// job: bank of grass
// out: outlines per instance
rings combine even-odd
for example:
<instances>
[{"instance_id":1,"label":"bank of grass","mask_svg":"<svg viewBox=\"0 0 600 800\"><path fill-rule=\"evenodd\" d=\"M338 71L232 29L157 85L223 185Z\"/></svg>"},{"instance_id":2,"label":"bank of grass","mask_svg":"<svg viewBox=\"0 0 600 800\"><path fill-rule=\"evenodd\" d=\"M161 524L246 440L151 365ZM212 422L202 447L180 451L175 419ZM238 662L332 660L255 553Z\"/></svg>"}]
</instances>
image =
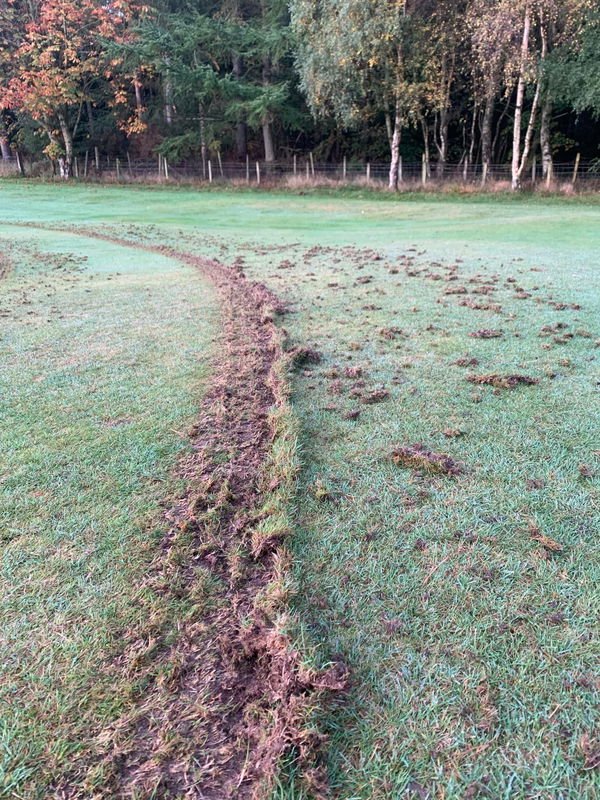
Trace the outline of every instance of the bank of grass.
<instances>
[{"instance_id":1,"label":"bank of grass","mask_svg":"<svg viewBox=\"0 0 600 800\"><path fill-rule=\"evenodd\" d=\"M10 187L12 218L26 216L25 202L45 221L96 220L127 236L169 243L232 262L241 256L247 274L265 281L292 303L286 322L291 338L323 353L322 363L306 366L296 379L293 403L299 418L303 470L290 545L295 564L297 636L324 659L342 657L353 671L346 697L325 708L320 721L329 734L328 767L335 798L550 798L591 800L598 796L597 679L599 424L597 419L600 219L595 205L547 202L421 200L404 204L357 199L168 191L42 187L27 192ZM394 447L420 443L465 465L458 475L431 475L392 461ZM540 382L497 391L465 380L472 373L525 374ZM292 765L280 780L277 798L303 798ZM360 401L382 387L391 394L375 405ZM487 339L468 336L481 329L502 330L502 337ZM502 307L483 310L460 304L463 299ZM466 294L446 294L444 289L464 284ZM461 368L455 361L476 358L479 363Z\"/></svg>"},{"instance_id":2,"label":"bank of grass","mask_svg":"<svg viewBox=\"0 0 600 800\"><path fill-rule=\"evenodd\" d=\"M132 253L117 247L62 234L1 227L2 250L11 263L11 272L0 285L2 324L1 348L0 505L2 630L0 668L0 793L2 797L39 798L50 796L48 782L67 770L75 757L88 749L95 734L127 709L141 688L111 664L120 654L124 633L143 624L149 607L176 620L179 609L162 609L163 598L146 596L144 573L165 528L160 501L170 502L183 487L170 472L188 446L186 434L201 397L218 316L212 290L195 271L160 256Z\"/></svg>"}]
</instances>

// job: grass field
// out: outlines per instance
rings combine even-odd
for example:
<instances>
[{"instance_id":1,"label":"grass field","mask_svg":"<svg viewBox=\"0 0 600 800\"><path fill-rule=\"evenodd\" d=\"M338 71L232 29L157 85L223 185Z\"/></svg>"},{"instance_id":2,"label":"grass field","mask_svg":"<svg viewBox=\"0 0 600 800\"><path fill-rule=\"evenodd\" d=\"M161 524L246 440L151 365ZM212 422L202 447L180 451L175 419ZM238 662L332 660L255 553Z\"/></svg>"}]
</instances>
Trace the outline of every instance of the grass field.
<instances>
[{"instance_id":1,"label":"grass field","mask_svg":"<svg viewBox=\"0 0 600 800\"><path fill-rule=\"evenodd\" d=\"M350 689L322 710L320 724L328 734L327 761L334 798L532 798L592 800L598 796L598 555L600 448L600 207L577 200L413 199L387 203L380 199L8 184L0 185L1 221L94 226L100 231L155 244L167 244L241 265L291 304L284 323L293 341L320 351L322 360L295 375L293 401L300 424L302 465L295 508L293 629L296 637L323 660L341 657L351 667ZM60 768L82 735L127 698L126 688L97 681L96 662L117 647L119 630L136 623L135 582L150 559L159 498L176 492L167 475L186 442L179 434L193 415L218 314L210 290L192 271L166 259L83 238L0 223L11 272L2 284L4 423L2 430L3 635L4 783L10 797ZM280 776L279 798L303 797L292 770ZM505 389L507 375L537 380Z\"/></svg>"},{"instance_id":2,"label":"grass field","mask_svg":"<svg viewBox=\"0 0 600 800\"><path fill-rule=\"evenodd\" d=\"M63 234L2 227L3 266L11 268L0 287L2 324L0 394L0 518L2 553L0 593L2 605L0 708L0 796L5 797L44 796L45 779L61 771L99 728L127 705L135 688L126 679L115 681L107 667L125 630L140 625L144 574L160 535L160 500L171 497L179 488L168 473L187 446L185 430L194 417L219 316L211 290L195 273L159 256L140 257L124 249Z\"/></svg>"}]
</instances>

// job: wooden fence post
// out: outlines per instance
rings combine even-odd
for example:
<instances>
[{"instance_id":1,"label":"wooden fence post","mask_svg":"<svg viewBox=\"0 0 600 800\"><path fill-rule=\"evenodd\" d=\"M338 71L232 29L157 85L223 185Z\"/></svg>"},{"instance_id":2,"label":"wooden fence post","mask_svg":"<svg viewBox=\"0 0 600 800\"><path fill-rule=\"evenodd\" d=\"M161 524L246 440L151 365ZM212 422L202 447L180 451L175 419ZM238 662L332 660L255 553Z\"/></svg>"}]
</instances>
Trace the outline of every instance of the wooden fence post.
<instances>
[{"instance_id":1,"label":"wooden fence post","mask_svg":"<svg viewBox=\"0 0 600 800\"><path fill-rule=\"evenodd\" d=\"M117 181L121 180L120 179L120 162L119 158L116 158L116 169Z\"/></svg>"},{"instance_id":2,"label":"wooden fence post","mask_svg":"<svg viewBox=\"0 0 600 800\"><path fill-rule=\"evenodd\" d=\"M166 158L163 158L164 170L164 172L166 180L169 180L169 173L168 162Z\"/></svg>"},{"instance_id":3,"label":"wooden fence post","mask_svg":"<svg viewBox=\"0 0 600 800\"><path fill-rule=\"evenodd\" d=\"M256 169L257 185L260 185L261 181L260 164L257 160L256 165Z\"/></svg>"},{"instance_id":4,"label":"wooden fence post","mask_svg":"<svg viewBox=\"0 0 600 800\"><path fill-rule=\"evenodd\" d=\"M314 161L313 156L312 150L309 154L310 161L311 167L311 172L313 179L315 175Z\"/></svg>"},{"instance_id":5,"label":"wooden fence post","mask_svg":"<svg viewBox=\"0 0 600 800\"><path fill-rule=\"evenodd\" d=\"M345 155L343 158L342 173L342 177L345 182L347 178L347 158Z\"/></svg>"},{"instance_id":6,"label":"wooden fence post","mask_svg":"<svg viewBox=\"0 0 600 800\"><path fill-rule=\"evenodd\" d=\"M208 167L208 175L209 183L212 183L213 179L212 168L212 163L210 159L209 158L207 163Z\"/></svg>"},{"instance_id":7,"label":"wooden fence post","mask_svg":"<svg viewBox=\"0 0 600 800\"><path fill-rule=\"evenodd\" d=\"M401 184L403 183L403 163L402 156L399 157L398 166L398 183Z\"/></svg>"},{"instance_id":8,"label":"wooden fence post","mask_svg":"<svg viewBox=\"0 0 600 800\"><path fill-rule=\"evenodd\" d=\"M488 172L488 164L486 161L483 165L482 174L481 187L484 188L487 182Z\"/></svg>"},{"instance_id":9,"label":"wooden fence post","mask_svg":"<svg viewBox=\"0 0 600 800\"><path fill-rule=\"evenodd\" d=\"M218 164L219 162L220 177L222 178L224 177L223 170L222 161L220 151L217 152Z\"/></svg>"},{"instance_id":10,"label":"wooden fence post","mask_svg":"<svg viewBox=\"0 0 600 800\"><path fill-rule=\"evenodd\" d=\"M370 162L367 162L366 169L366 179L369 183L371 179L371 166Z\"/></svg>"},{"instance_id":11,"label":"wooden fence post","mask_svg":"<svg viewBox=\"0 0 600 800\"><path fill-rule=\"evenodd\" d=\"M421 177L422 181L422 185L425 186L427 182L427 167L426 156L424 152L422 155L422 173Z\"/></svg>"},{"instance_id":12,"label":"wooden fence post","mask_svg":"<svg viewBox=\"0 0 600 800\"><path fill-rule=\"evenodd\" d=\"M297 173L297 156L295 153L293 156L293 174L296 175Z\"/></svg>"},{"instance_id":13,"label":"wooden fence post","mask_svg":"<svg viewBox=\"0 0 600 800\"><path fill-rule=\"evenodd\" d=\"M84 178L87 178L88 172L88 164L89 152L87 149L85 153L84 164Z\"/></svg>"},{"instance_id":14,"label":"wooden fence post","mask_svg":"<svg viewBox=\"0 0 600 800\"><path fill-rule=\"evenodd\" d=\"M537 168L536 157L534 156L533 158L531 175L532 185L535 185L536 181L537 173Z\"/></svg>"},{"instance_id":15,"label":"wooden fence post","mask_svg":"<svg viewBox=\"0 0 600 800\"><path fill-rule=\"evenodd\" d=\"M577 178L580 162L581 154L578 152L576 156L572 179L572 184L575 185Z\"/></svg>"},{"instance_id":16,"label":"wooden fence post","mask_svg":"<svg viewBox=\"0 0 600 800\"><path fill-rule=\"evenodd\" d=\"M127 155L128 169L130 180L133 177L131 160L129 151L127 151Z\"/></svg>"},{"instance_id":17,"label":"wooden fence post","mask_svg":"<svg viewBox=\"0 0 600 800\"><path fill-rule=\"evenodd\" d=\"M549 189L551 185L553 178L553 164L551 161L548 165L548 167L546 177L546 188Z\"/></svg>"},{"instance_id":18,"label":"wooden fence post","mask_svg":"<svg viewBox=\"0 0 600 800\"><path fill-rule=\"evenodd\" d=\"M249 185L250 181L250 164L249 155L246 155L246 181Z\"/></svg>"},{"instance_id":19,"label":"wooden fence post","mask_svg":"<svg viewBox=\"0 0 600 800\"><path fill-rule=\"evenodd\" d=\"M94 149L95 160L96 172L100 172L100 165L99 150L97 146L95 146Z\"/></svg>"},{"instance_id":20,"label":"wooden fence post","mask_svg":"<svg viewBox=\"0 0 600 800\"><path fill-rule=\"evenodd\" d=\"M306 179L309 180L310 176L310 167L308 159L306 162Z\"/></svg>"}]
</instances>

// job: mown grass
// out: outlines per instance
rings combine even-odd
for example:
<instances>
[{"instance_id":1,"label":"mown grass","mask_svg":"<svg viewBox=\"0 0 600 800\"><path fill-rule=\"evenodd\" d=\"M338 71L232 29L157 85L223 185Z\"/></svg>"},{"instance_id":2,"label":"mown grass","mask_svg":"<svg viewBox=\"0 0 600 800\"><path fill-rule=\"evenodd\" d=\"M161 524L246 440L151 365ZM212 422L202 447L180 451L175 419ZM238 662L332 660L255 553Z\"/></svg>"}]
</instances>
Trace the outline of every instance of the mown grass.
<instances>
[{"instance_id":1,"label":"mown grass","mask_svg":"<svg viewBox=\"0 0 600 800\"><path fill-rule=\"evenodd\" d=\"M66 770L76 754L87 748L92 737L128 706L139 689L110 666L119 653L124 632L141 625L149 608L159 609L162 599L145 597L144 574L165 527L160 502L171 500L182 487L169 473L187 446L186 431L200 400L218 314L211 288L192 270L167 259L77 237L1 226L2 250L13 266L10 274L0 285L1 335L0 446L0 509L2 622L0 672L0 796L5 797L48 797L48 780Z\"/></svg>"},{"instance_id":2,"label":"mown grass","mask_svg":"<svg viewBox=\"0 0 600 800\"><path fill-rule=\"evenodd\" d=\"M299 635L316 646L324 660L341 655L352 669L349 694L325 711L321 722L330 736L328 763L335 798L377 798L597 798L600 788L593 747L597 728L598 508L600 429L596 412L599 387L600 226L597 208L580 203L429 200L388 204L359 199L97 189L85 204L83 190L41 187L36 211L44 220L94 217L130 236L143 236L232 260L241 254L247 274L264 280L293 303L286 325L293 339L322 351L324 361L297 377L293 401L300 418L303 466L292 543L298 592L295 603ZM396 465L390 457L393 447L419 442L466 465L458 476L431 475ZM508 390L474 386L465 379L471 373L529 374L540 383ZM465 295L445 295L444 288L464 284L471 300L499 303L501 312L458 305ZM371 406L350 395L355 388L363 394L385 386L391 395ZM282 779L277 798L303 797L290 776ZM501 339L477 339L467 334L481 328L502 329ZM563 548L553 553L532 532L533 525ZM82 200L76 208L48 204L51 198ZM478 366L463 368L452 363L465 356L478 358ZM346 378L345 368L360 366L364 375ZM553 302L580 304L581 308L554 309ZM10 211L14 219L25 213L17 200ZM541 337L543 325L567 325ZM475 294L490 281L491 295ZM449 438L443 432L451 428L465 433ZM458 281L445 281L453 264ZM354 409L361 413L355 421L343 417ZM391 339L380 331L401 328ZM115 226L120 214L128 224Z\"/></svg>"}]
</instances>

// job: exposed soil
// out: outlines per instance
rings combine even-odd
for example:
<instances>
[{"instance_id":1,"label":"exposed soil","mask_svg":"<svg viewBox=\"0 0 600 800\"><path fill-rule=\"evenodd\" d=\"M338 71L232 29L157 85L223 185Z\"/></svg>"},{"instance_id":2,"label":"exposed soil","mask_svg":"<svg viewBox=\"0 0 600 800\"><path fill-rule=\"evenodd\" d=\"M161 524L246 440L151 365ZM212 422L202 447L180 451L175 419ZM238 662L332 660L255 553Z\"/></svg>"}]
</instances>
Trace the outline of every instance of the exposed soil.
<instances>
[{"instance_id":1,"label":"exposed soil","mask_svg":"<svg viewBox=\"0 0 600 800\"><path fill-rule=\"evenodd\" d=\"M192 435L193 453L180 467L189 484L186 493L166 514L170 526L148 575L148 593L159 593L186 609L175 630L164 620L150 618L144 630L129 631L122 659L108 666L117 676L126 673L142 688L129 710L96 737L92 750L74 762L72 771L57 782L54 791L57 798L267 798L282 757L292 751L314 798L327 794L324 771L316 761L322 739L307 722L322 693L344 687L346 676L342 664L322 673L305 666L279 621L286 607L272 598L285 597L285 570L289 558L282 546L285 528L267 525L281 483L295 476L269 466L269 455L281 428L281 414L287 407L286 365L293 363L295 353L283 350L284 332L275 322L284 309L276 297L261 284L248 281L239 270L167 247L144 245L90 231L65 229L78 234L166 255L196 267L215 284L221 300L223 332L219 356ZM202 586L211 575L210 602L203 601ZM313 351L298 351L298 361L316 361ZM260 526L271 534L257 536Z\"/></svg>"}]
</instances>

